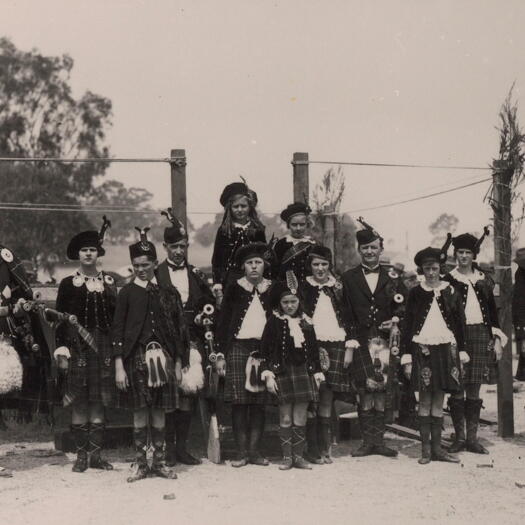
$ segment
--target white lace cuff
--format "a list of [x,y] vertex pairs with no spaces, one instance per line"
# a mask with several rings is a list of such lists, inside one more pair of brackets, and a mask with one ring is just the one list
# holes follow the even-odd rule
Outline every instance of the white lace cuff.
[[404,354],[401,358],[401,363],[400,361],[401,366],[412,364],[412,355],[410,354]]
[[360,345],[358,341],[354,339],[350,340],[347,340],[345,343],[345,348],[348,349],[355,349],[359,348]]
[[463,364],[470,362],[470,358],[467,352],[463,351],[460,351],[459,354],[460,362]]
[[505,347],[508,341],[507,337],[501,329],[493,327],[492,332],[494,336],[499,338],[501,342],[502,347]]
[[65,357],[70,360],[71,356],[69,349],[65,346],[60,346],[54,351],[53,355],[56,360],[59,356]]
[[275,375],[272,371],[268,370],[266,370],[262,372],[261,377],[262,380],[265,381],[270,378],[273,379],[275,379]]

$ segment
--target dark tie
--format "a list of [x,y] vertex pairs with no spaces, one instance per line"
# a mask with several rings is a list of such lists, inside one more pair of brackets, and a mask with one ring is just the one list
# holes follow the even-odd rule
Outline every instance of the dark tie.
[[146,288],[146,290],[150,293],[154,293],[158,291],[158,285],[149,281],[148,282]]
[[371,269],[363,265],[362,266],[365,275],[367,275],[373,273],[379,273],[379,266],[374,267],[376,268]]
[[174,271],[182,270],[186,268],[186,267],[185,263],[182,263],[182,265],[178,266],[168,261],[166,261],[169,268]]

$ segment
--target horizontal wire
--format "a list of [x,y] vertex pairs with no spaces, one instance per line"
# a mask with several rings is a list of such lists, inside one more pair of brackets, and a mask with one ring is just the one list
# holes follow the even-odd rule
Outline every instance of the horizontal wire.
[[379,209],[395,206],[408,203],[430,198],[436,196],[448,193],[469,187],[486,182],[492,180],[492,178],[486,178],[484,179],[445,190],[413,198],[371,207],[351,210],[346,211],[345,213],[354,213]]
[[0,157],[0,162],[53,162],[76,163],[99,163],[103,162],[134,163],[169,163],[181,158],[179,157],[149,158],[74,158],[52,157]]
[[434,169],[443,169],[466,170],[492,170],[492,167],[466,166],[458,166],[452,165],[448,166],[444,165],[411,164],[384,163],[364,162],[340,161],[327,161],[306,160],[302,161],[298,161],[297,164],[317,164],[338,165],[342,165],[378,167],[388,167],[411,168]]

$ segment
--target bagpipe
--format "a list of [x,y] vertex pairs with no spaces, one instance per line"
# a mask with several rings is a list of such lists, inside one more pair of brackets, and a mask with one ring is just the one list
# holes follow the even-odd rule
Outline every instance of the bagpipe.
[[206,360],[204,379],[204,386],[205,398],[216,400],[218,395],[220,378],[217,372],[216,365],[219,355],[215,350],[214,326],[215,320],[215,307],[208,303],[203,306],[202,311],[195,316],[195,324],[202,327],[204,332],[204,340]]

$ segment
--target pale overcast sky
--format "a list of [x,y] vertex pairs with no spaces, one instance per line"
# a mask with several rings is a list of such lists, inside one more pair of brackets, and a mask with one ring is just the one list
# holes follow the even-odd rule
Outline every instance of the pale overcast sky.
[[[68,0],[24,1],[2,0],[0,7],[0,34],[10,37],[20,49],[36,48],[49,55],[68,53],[74,58],[73,85],[77,95],[88,89],[112,99],[115,123],[108,137],[113,156],[167,157],[171,148],[187,148],[189,211],[219,211],[218,196],[224,184],[243,174],[258,193],[263,211],[278,211],[292,199],[291,157],[294,151],[308,151],[312,160],[412,163],[486,166],[497,153],[497,112],[511,84],[516,81],[515,95],[523,109],[525,84],[525,4],[521,1],[389,1],[311,0],[261,1],[240,0],[206,1]],[[482,199],[488,187],[487,183],[411,204],[367,212],[362,214],[402,251],[408,231],[410,253],[430,242],[428,226],[442,211],[458,215],[461,230],[480,231],[492,213]],[[349,210],[378,205],[478,180],[488,175],[484,172],[345,167],[348,190],[342,209]],[[169,205],[169,168],[164,165],[113,165],[106,175],[153,191],[156,206]],[[311,187],[327,167],[312,166]],[[198,223],[208,217],[191,218]]]

